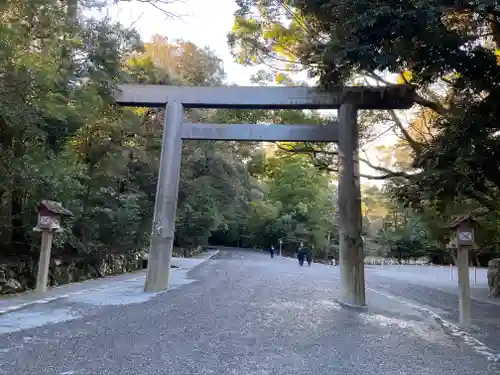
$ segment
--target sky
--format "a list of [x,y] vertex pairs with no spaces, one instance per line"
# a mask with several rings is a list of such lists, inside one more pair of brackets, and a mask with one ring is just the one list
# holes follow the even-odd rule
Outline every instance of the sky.
[[226,35],[233,28],[233,14],[237,7],[234,0],[174,0],[175,2],[164,8],[180,17],[176,19],[168,18],[160,11],[149,4],[138,2],[127,2],[123,1],[118,4],[107,9],[112,19],[120,22],[126,26],[132,26],[139,31],[144,41],[149,41],[153,35],[158,34],[174,39],[182,39],[190,41],[201,47],[208,46],[223,60],[228,82],[244,85],[250,84],[250,76],[259,69],[244,67],[234,62],[228,48]]
[[[107,15],[126,26],[135,28],[145,42],[150,41],[153,35],[158,34],[173,39],[181,39],[190,41],[201,47],[209,46],[223,61],[228,83],[235,83],[239,85],[250,85],[250,76],[257,71],[260,67],[246,67],[235,63],[230,53],[227,43],[227,34],[233,27],[234,12],[237,8],[234,0],[167,0],[173,3],[164,8],[179,17],[170,18],[150,4],[137,1],[128,2],[123,0],[114,5],[102,10],[101,15]],[[371,163],[376,163],[376,153],[375,149],[376,145],[394,143],[394,137],[388,134],[377,139],[367,150]],[[360,168],[362,174],[378,174],[361,162]],[[371,180],[369,184],[382,185],[383,181]]]

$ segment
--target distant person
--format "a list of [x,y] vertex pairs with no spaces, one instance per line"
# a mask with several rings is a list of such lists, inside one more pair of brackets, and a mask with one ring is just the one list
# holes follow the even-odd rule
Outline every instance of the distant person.
[[306,249],[306,259],[309,267],[311,266],[312,262],[312,253],[311,249],[307,248]]
[[297,256],[299,263],[300,266],[303,266],[304,261],[306,257],[306,249],[304,248],[303,243],[300,243],[297,253]]
[[275,250],[273,245],[271,245],[269,250],[270,252],[271,258],[275,258],[274,257]]

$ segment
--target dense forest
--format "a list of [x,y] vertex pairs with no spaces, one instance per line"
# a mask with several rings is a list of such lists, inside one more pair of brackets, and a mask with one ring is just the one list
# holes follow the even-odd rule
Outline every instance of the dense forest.
[[[65,231],[55,237],[54,252],[89,257],[147,249],[156,187],[164,111],[158,109],[122,108],[112,102],[117,83],[177,84],[176,85],[226,85],[222,60],[209,49],[184,40],[170,40],[158,34],[152,41],[143,42],[136,31],[106,19],[94,19],[88,11],[99,3],[65,4],[55,0],[4,1],[0,14],[0,174],[4,181],[0,188],[0,255],[2,259],[37,259],[40,240],[38,233],[31,231],[36,222],[36,204],[44,198],[61,202],[74,214],[64,222]],[[378,148],[379,162],[361,158],[375,169],[375,176],[364,176],[384,182],[362,187],[366,253],[379,256],[405,258],[431,256],[435,262],[453,261],[445,249],[449,232],[445,225],[454,215],[474,212],[480,223],[475,261],[486,262],[499,254],[500,233],[498,229],[500,142],[494,130],[499,107],[493,102],[497,96],[500,69],[494,57],[500,42],[495,32],[488,38],[479,32],[483,24],[471,15],[475,12],[450,8],[449,28],[435,31],[451,39],[446,48],[434,45],[443,38],[432,39],[424,29],[416,31],[430,46],[426,54],[408,47],[411,37],[402,32],[422,10],[402,14],[394,21],[403,35],[394,44],[386,46],[382,41],[388,38],[378,25],[383,23],[384,13],[375,4],[358,0],[358,7],[349,8],[351,1],[331,4],[333,14],[352,13],[348,24],[351,31],[363,36],[365,43],[357,48],[349,38],[339,40],[334,18],[325,19],[312,1],[240,1],[234,28],[228,38],[236,58],[241,64],[265,64],[268,67],[251,78],[257,84],[295,84],[289,73],[304,68],[318,76],[324,87],[342,83],[383,84],[387,72],[400,72],[399,79],[411,81],[419,86],[416,109],[403,121],[404,115],[396,111],[363,112],[359,120],[362,128],[361,146],[368,146],[380,133],[395,132],[399,139],[396,145]],[[293,252],[301,240],[311,245],[319,259],[328,251],[334,257],[338,246],[337,212],[336,212],[336,148],[331,144],[185,141],[176,223],[176,245],[180,248],[193,248],[203,244],[264,248],[283,239],[285,251]],[[215,123],[323,123],[330,119],[315,111],[187,110],[189,120]],[[491,46],[474,47],[475,54],[460,54],[461,64],[453,53],[463,39],[486,39]],[[368,11],[358,18],[356,12],[362,2]],[[331,36],[321,41],[314,38],[321,33]],[[479,63],[481,73],[469,67]],[[379,45],[372,54],[362,52]],[[433,47],[443,52],[436,57]],[[462,29],[457,24],[466,21]]]
[[[37,259],[40,240],[39,234],[32,231],[37,219],[36,205],[41,199],[61,201],[74,215],[64,221],[65,231],[55,237],[54,253],[89,255],[132,252],[147,248],[154,202],[164,114],[162,110],[121,108],[113,104],[113,91],[117,83],[138,83],[196,85],[222,85],[225,77],[221,60],[210,50],[182,40],[170,41],[159,35],[150,42],[143,44],[136,33],[106,19],[100,20],[74,15],[58,1],[13,1],[4,6],[0,28],[2,77],[0,111],[1,146],[0,167],[4,182],[1,189],[1,254],[3,258]],[[286,245],[306,240],[324,249],[330,232],[335,228],[335,185],[330,175],[316,169],[306,154],[291,158],[272,144],[191,141],[184,144],[176,230],[176,246],[189,249],[209,242],[262,248],[282,238]],[[281,122],[318,123],[323,120],[318,113],[294,111],[191,110],[187,114],[192,121],[233,122]]]

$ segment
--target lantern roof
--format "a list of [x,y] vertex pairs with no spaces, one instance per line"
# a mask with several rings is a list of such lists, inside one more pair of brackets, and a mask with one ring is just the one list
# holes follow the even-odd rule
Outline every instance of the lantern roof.
[[73,216],[73,214],[68,210],[63,207],[61,203],[55,201],[49,200],[42,200],[38,207],[38,211],[42,208],[46,209],[50,212],[57,215],[66,216]]
[[465,222],[472,223],[477,223],[477,220],[474,219],[471,214],[467,214],[463,215],[455,216],[448,224],[448,228],[453,229],[454,229],[458,228],[461,224]]

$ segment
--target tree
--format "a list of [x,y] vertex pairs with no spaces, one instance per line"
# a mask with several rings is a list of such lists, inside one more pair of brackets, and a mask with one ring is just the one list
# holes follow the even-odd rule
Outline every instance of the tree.
[[[73,186],[78,192],[78,184],[69,183],[69,179],[79,177],[81,171],[72,158],[61,159],[57,156],[64,153],[64,145],[88,119],[88,113],[99,112],[109,102],[113,78],[117,75],[122,54],[137,47],[137,34],[103,21],[88,19],[69,25],[67,21],[67,8],[57,1],[34,1],[10,2],[5,6],[1,15],[0,42],[2,49],[0,64],[2,75],[0,114],[0,140],[1,144],[0,167],[6,182],[0,191],[3,218],[1,237],[7,246],[3,251],[16,253],[20,250],[28,251],[31,241],[31,229],[35,217],[34,204],[43,197],[59,199],[65,196],[59,183],[65,180],[70,190]],[[68,64],[67,50],[75,51],[81,60],[71,58],[75,63]],[[60,193],[59,198],[53,195]]]
[[[1,204],[0,232],[4,256],[31,257],[30,249],[40,243],[31,230],[36,219],[35,206],[42,199],[62,200],[75,216],[66,222],[69,230],[58,236],[55,251],[69,251],[75,254],[101,256],[113,251],[126,252],[144,248],[148,244],[155,193],[163,123],[163,111],[155,110],[120,108],[113,104],[112,94],[117,82],[168,83],[199,85],[220,84],[224,77],[221,61],[211,51],[181,40],[171,43],[159,36],[143,46],[136,33],[105,20],[99,21],[86,17],[75,17],[65,5],[49,0],[39,0],[20,3],[8,3],[1,16],[0,41],[3,53],[0,57],[2,76],[0,114],[0,168],[6,181],[0,190]],[[214,142],[188,142],[184,149],[184,164],[179,205],[177,243],[186,246],[194,246],[204,241],[216,227],[248,211],[249,177],[238,148],[233,145]],[[208,111],[192,111],[187,114],[192,118],[209,116]]]
[[306,68],[312,76],[318,76],[322,85],[328,88],[362,77],[365,81],[388,84],[387,74],[398,74],[400,81],[417,85],[416,103],[430,115],[430,125],[433,138],[425,140],[411,137],[394,111],[389,114],[411,149],[413,174],[373,166],[384,174],[382,178],[397,177],[399,182],[398,195],[410,203],[452,201],[462,197],[475,200],[490,210],[498,210],[498,189],[500,185],[497,180],[499,140],[495,130],[498,123],[498,85],[500,78],[497,52],[500,48],[498,7],[482,1],[467,3],[414,2],[408,1],[395,7],[391,2],[375,3],[367,1],[353,0],[345,2],[302,0],[296,1],[247,0],[238,2],[235,25],[229,39],[238,60],[246,64],[278,62],[282,66]]
[[201,48],[190,42],[181,40],[175,40],[170,42],[167,38],[160,35],[154,35],[151,42],[144,44],[144,51],[132,58],[132,65],[146,61],[151,66],[162,72],[164,76],[160,80],[168,78],[166,83],[181,83],[185,85],[219,85],[223,82],[225,75],[222,64],[222,60],[214,54],[214,52],[207,48]]
[[[251,204],[251,213],[245,223],[245,240],[247,244],[254,244],[267,247],[271,244],[277,244],[279,239],[283,239],[285,252],[294,252],[301,241],[315,247],[317,254],[323,252],[328,245],[328,238],[338,237],[336,226],[336,190],[329,177],[315,167],[307,157],[280,157],[277,153],[269,152],[265,155],[261,152],[256,152],[253,157],[258,160],[250,161],[254,175],[260,181],[262,194],[254,197]],[[258,169],[254,166],[258,164],[263,164]]]

